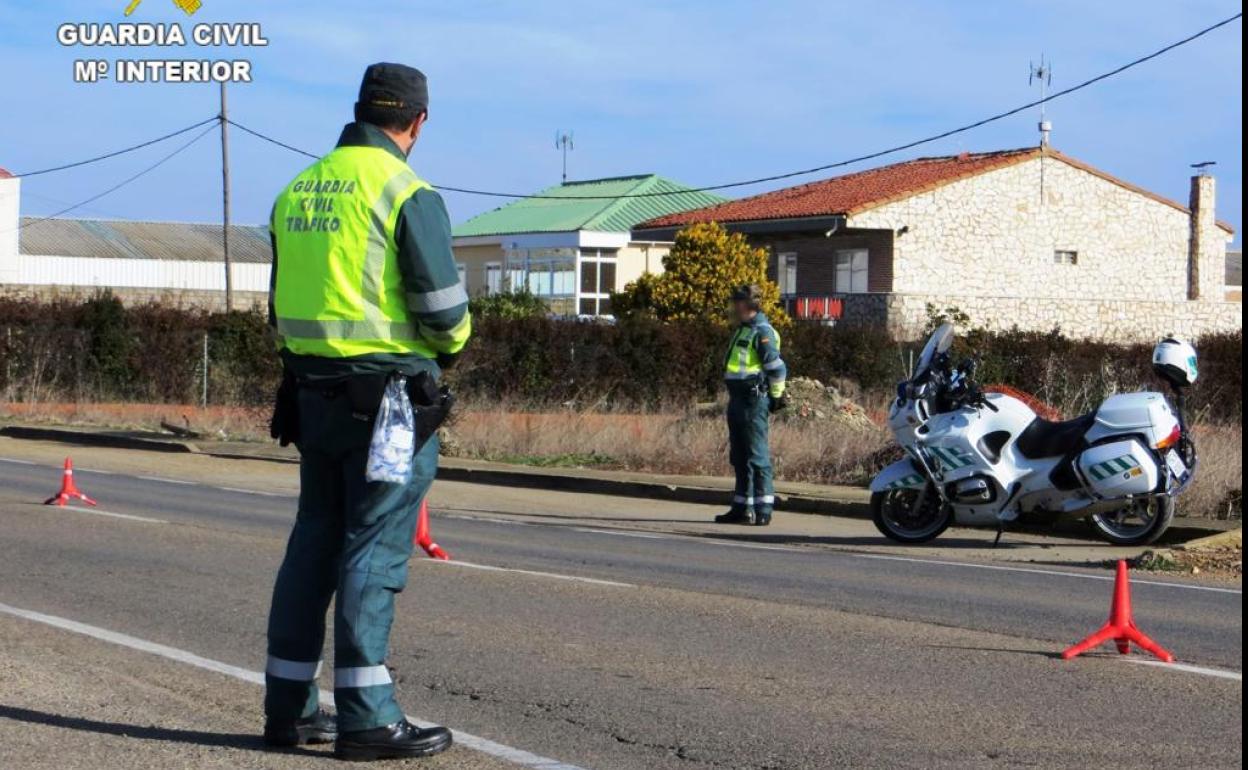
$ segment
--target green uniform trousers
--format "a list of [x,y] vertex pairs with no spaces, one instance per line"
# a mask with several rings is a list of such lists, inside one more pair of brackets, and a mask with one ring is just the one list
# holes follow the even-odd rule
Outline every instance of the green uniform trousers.
[[762,381],[731,381],[727,382],[729,399],[726,413],[729,433],[729,458],[735,474],[735,483],[732,510],[739,513],[749,510],[761,515],[771,515],[774,504],[773,475],[769,445],[769,401]]
[[365,469],[372,429],[371,422],[353,418],[349,397],[301,387],[299,394],[300,421],[301,485],[297,516],[277,578],[269,617],[265,709],[268,719],[291,720],[312,715],[318,706],[317,674],[325,637],[327,608],[337,593],[334,618],[335,700],[340,731],[364,730],[397,722],[403,718],[385,662],[396,596],[405,586],[419,506],[436,473],[438,446],[436,435],[417,452],[411,481],[406,485],[366,482]]

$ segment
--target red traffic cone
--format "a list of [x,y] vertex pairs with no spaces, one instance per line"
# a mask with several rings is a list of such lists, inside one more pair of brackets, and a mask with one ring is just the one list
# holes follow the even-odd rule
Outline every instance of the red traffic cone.
[[1131,642],[1168,664],[1175,661],[1174,656],[1138,629],[1133,621],[1127,563],[1124,559],[1117,562],[1115,587],[1109,620],[1103,627],[1079,643],[1068,648],[1061,653],[1062,658],[1068,660],[1102,644],[1107,641],[1114,641],[1120,654],[1129,654]]
[[44,505],[55,505],[64,507],[72,500],[79,500],[90,506],[97,506],[96,502],[81,492],[76,486],[73,476],[73,468],[71,458],[66,458],[64,465],[61,488],[58,494],[45,501]]
[[430,531],[427,501],[422,499],[419,511],[414,543],[423,549],[430,558],[446,561],[451,561],[450,555],[436,543],[432,539]]

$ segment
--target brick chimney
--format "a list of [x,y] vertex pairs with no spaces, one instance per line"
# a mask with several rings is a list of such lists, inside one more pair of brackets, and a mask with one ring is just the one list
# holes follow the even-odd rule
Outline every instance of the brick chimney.
[[18,231],[20,206],[20,178],[15,177],[0,167],[0,285],[17,281],[17,267],[19,235]]
[[1213,176],[1202,172],[1192,177],[1189,208],[1191,208],[1188,263],[1188,298],[1192,300],[1225,301],[1225,265],[1227,236],[1216,223],[1215,202],[1216,183]]

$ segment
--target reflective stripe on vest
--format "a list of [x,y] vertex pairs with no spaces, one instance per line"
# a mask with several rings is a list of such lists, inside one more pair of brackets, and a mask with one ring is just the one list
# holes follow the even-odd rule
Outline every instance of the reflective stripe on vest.
[[[277,245],[277,271],[274,302],[281,343],[293,353],[335,358],[380,353],[415,354],[430,358],[435,356],[413,320],[398,263],[395,232],[402,205],[419,190],[430,188],[402,161],[380,147],[340,147],[304,171],[278,196],[271,225]],[[441,291],[419,296],[429,305],[437,301]]]

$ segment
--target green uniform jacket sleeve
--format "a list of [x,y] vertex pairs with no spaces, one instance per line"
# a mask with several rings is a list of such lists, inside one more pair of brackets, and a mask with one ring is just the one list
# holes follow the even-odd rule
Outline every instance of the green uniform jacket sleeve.
[[466,292],[460,281],[452,250],[451,226],[443,200],[435,190],[421,189],[403,204],[396,227],[399,264],[407,294],[408,308],[423,339],[439,354],[454,355],[462,350],[471,335],[471,323]]
[[778,399],[786,390],[787,368],[780,354],[780,338],[774,329],[768,325],[760,328],[756,337],[756,346],[760,361],[768,382],[770,395]]

